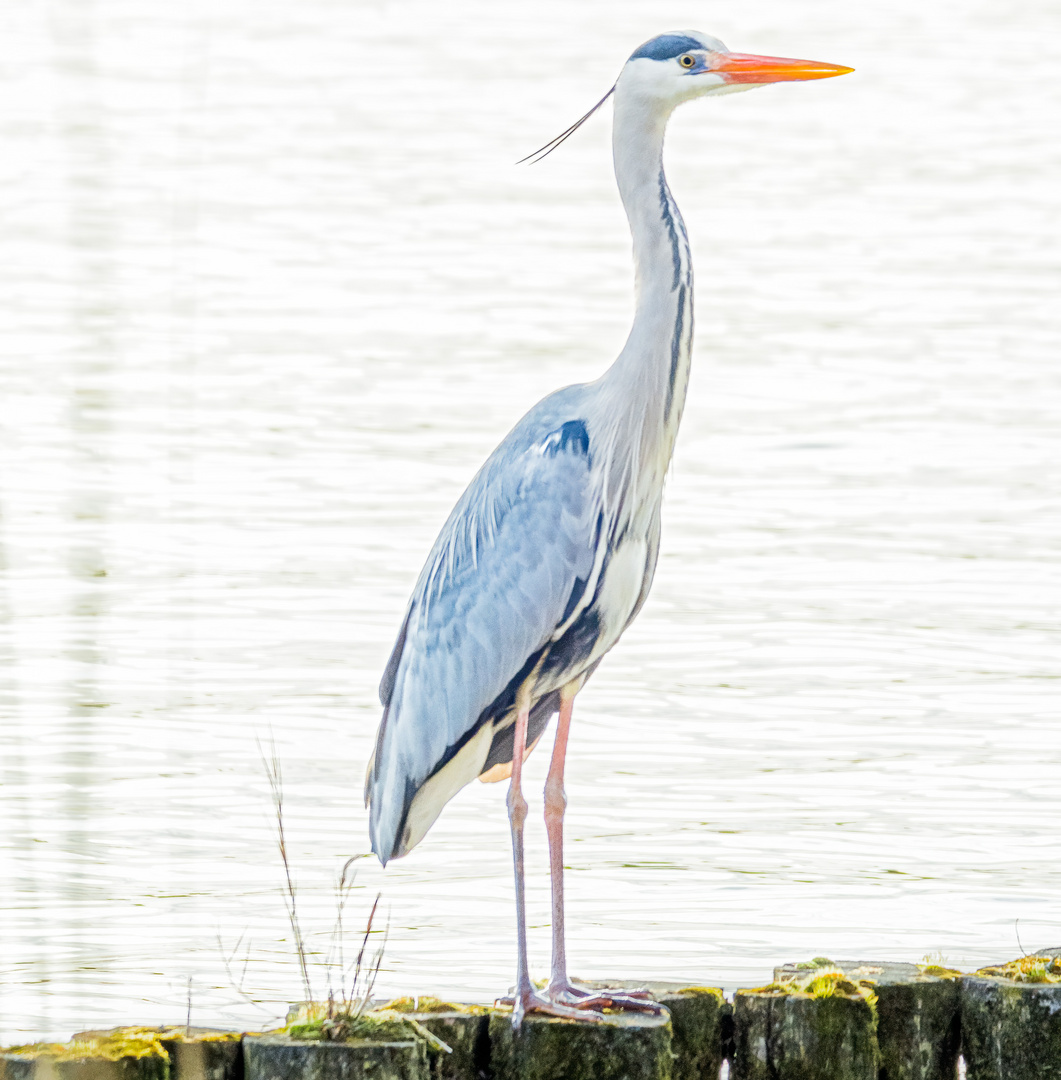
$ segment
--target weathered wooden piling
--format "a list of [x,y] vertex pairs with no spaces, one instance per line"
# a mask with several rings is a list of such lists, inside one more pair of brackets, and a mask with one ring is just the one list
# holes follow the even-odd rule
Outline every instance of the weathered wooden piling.
[[243,1042],[246,1080],[430,1080],[425,1043],[420,1039],[380,1042],[359,1039],[350,1041],[300,1040],[283,1035],[247,1036]]
[[160,1027],[134,1026],[83,1031],[74,1034],[73,1040],[107,1040],[115,1044],[132,1039],[157,1039],[169,1060],[169,1080],[243,1080],[243,1067],[241,1043],[244,1033],[181,1025]]
[[489,1020],[492,1074],[495,1080],[673,1080],[672,1031],[669,1017],[636,1013],[616,1014],[599,1023],[563,1020],[530,1014],[526,1017],[519,1032],[513,1030],[510,1014],[506,1011],[493,1011]]
[[429,1068],[432,1080],[478,1080],[489,1072],[490,1062],[489,1021],[489,1007],[458,1004],[443,1001],[431,996],[395,998],[382,1007],[386,1011],[407,1015],[449,1047],[449,1053],[436,1047],[428,1047]]
[[962,1053],[965,1060],[967,1080],[1061,1080],[1061,949],[1051,949],[1004,964],[985,968],[961,978]]
[[852,982],[840,970],[824,964],[807,971],[802,977],[752,990],[738,990],[734,998],[734,1047],[731,1065],[731,1080],[877,1080],[879,1056],[876,1034],[875,997],[872,986]]
[[242,1044],[243,1034],[199,1028],[174,1027],[159,1028],[159,1039],[170,1058],[170,1080],[243,1080],[244,1073]]
[[685,1080],[715,1080],[727,1056],[732,1080],[957,1080],[959,1048],[965,1058],[967,1080],[1061,1080],[1061,949],[1052,949],[965,975],[937,965],[816,960],[777,967],[770,985],[737,992],[731,1006],[718,989],[652,982],[644,990],[666,1010],[662,1015],[614,1011],[599,1022],[529,1015],[516,1033],[508,1009],[445,1002],[433,997],[403,997],[368,1011],[334,1002],[293,1005],[284,1029],[259,1035],[180,1026],[124,1028],[79,1032],[69,1042],[0,1048],[0,1080]]
[[0,1080],[170,1080],[169,1057],[154,1032],[137,1030],[138,1034],[87,1033],[64,1044],[36,1044],[9,1048],[0,1053]]
[[668,1008],[672,1026],[673,1080],[704,1080],[716,1077],[721,1069],[733,1009],[719,988],[688,986],[678,983],[654,983],[643,984],[655,1001]]
[[[429,1080],[440,1072],[431,1070],[432,1054],[451,1055],[451,1047],[418,1021],[410,1011],[392,1008],[378,1008],[367,1011],[346,1004],[331,1002],[303,1002],[289,1008],[285,1028],[258,1037],[244,1037],[245,1080],[358,1080],[363,1075],[374,1080]],[[438,1003],[436,999],[423,998],[424,1002]]]
[[774,970],[775,983],[797,982],[817,970],[838,970],[853,984],[871,988],[876,999],[874,1006],[877,1018],[876,1034],[879,1053],[879,1080],[953,1080],[957,1075],[960,1038],[959,1015],[959,972],[937,966],[887,962],[831,961],[820,958],[809,963],[784,965]]

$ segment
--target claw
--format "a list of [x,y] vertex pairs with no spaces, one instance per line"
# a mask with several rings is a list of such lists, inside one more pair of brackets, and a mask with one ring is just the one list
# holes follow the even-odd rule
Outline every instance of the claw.
[[641,989],[593,988],[583,987],[571,982],[556,985],[551,983],[547,990],[550,999],[576,1008],[605,1009],[640,1012],[653,1015],[663,1015],[663,1007],[653,1000],[649,991]]
[[532,990],[528,990],[514,997],[498,998],[495,1005],[512,1008],[512,1025],[517,1031],[521,1027],[524,1016],[530,1012],[565,1019],[578,1020],[597,1024],[607,1019],[603,1013],[594,1009],[588,1000],[583,1004],[572,1004],[554,1000],[545,993]]
[[664,1008],[652,999],[649,992],[641,989],[623,990],[616,988],[590,989],[569,982],[558,985],[550,984],[543,992],[530,988],[516,995],[497,998],[495,1005],[512,1008],[514,1028],[519,1029],[526,1014],[533,1013],[594,1023],[598,1023],[608,1019],[603,1009],[637,1012],[653,1015],[663,1015]]

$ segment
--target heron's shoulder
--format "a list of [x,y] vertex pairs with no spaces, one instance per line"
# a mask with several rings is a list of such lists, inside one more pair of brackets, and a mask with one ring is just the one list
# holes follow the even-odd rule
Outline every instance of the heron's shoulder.
[[414,597],[437,598],[494,553],[500,558],[511,548],[532,540],[537,552],[548,546],[547,536],[560,528],[583,526],[587,533],[592,532],[597,499],[594,494],[592,430],[589,387],[579,384],[555,391],[528,411],[488,457],[460,497],[440,533],[424,567]]
[[588,455],[590,446],[593,388],[592,384],[575,384],[555,391],[538,402],[521,418],[499,445],[491,457],[510,457],[532,450],[547,452],[551,449],[576,449]]

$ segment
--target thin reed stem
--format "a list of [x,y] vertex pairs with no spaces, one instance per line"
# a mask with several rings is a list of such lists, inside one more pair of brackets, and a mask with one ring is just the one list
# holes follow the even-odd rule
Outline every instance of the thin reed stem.
[[306,1001],[311,1002],[313,997],[307,962],[305,943],[298,920],[296,901],[296,888],[294,883],[287,851],[283,814],[283,791],[281,766],[274,745],[271,758],[267,758],[259,741],[258,746],[269,781],[275,814],[278,846],[285,873],[286,891],[284,899],[296,947]]

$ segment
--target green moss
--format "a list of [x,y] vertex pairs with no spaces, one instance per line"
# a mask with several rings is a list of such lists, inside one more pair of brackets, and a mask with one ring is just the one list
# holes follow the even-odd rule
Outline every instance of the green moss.
[[198,1043],[207,1043],[236,1042],[242,1040],[244,1034],[252,1034],[252,1033],[197,1030],[193,1028],[190,1032],[182,1025],[159,1029],[159,1038],[164,1041],[172,1041],[191,1044]]
[[880,1057],[876,1031],[875,995],[834,973],[832,978],[810,975],[802,989],[792,983],[772,984],[764,992],[739,990],[734,999],[735,1042],[732,1075],[743,1080],[876,1080]]
[[[426,1080],[429,1074],[426,1048],[423,1040],[406,1038],[395,1042],[357,1041],[346,1044],[295,1041],[281,1035],[273,1034],[257,1037],[247,1037],[242,1044],[246,1078],[285,1078],[289,1080]],[[96,1080],[90,1077],[82,1080]]]
[[126,1058],[138,1059],[156,1057],[168,1062],[169,1056],[162,1044],[157,1030],[149,1028],[124,1028],[109,1032],[74,1039],[67,1043],[38,1043],[7,1048],[4,1053],[28,1057],[45,1058],[55,1062],[62,1062],[82,1060],[91,1058],[116,1061]]
[[799,977],[769,984],[762,987],[746,990],[739,990],[737,994],[748,994],[782,996],[805,996],[819,999],[833,997],[862,998],[874,1009],[876,1002],[875,984],[869,979],[852,980],[841,970],[823,971],[817,964]]
[[1019,983],[1046,984],[1061,983],[1061,957],[1048,957],[1029,955],[1003,964],[979,969],[975,974],[984,977],[1005,978]]
[[961,977],[962,972],[939,964],[922,963],[917,965],[919,972],[921,975],[939,979],[955,979]]
[[[862,998],[873,1019],[868,1030],[875,1035],[879,1056],[879,1076],[888,1080],[938,1080],[954,1076],[960,1035],[957,1016],[960,993],[958,973],[935,966],[936,957],[926,957],[921,965],[886,962],[846,961],[826,969],[810,964],[786,964],[774,974],[780,986],[771,986],[768,1001],[783,997],[784,992],[804,1005],[812,1023],[818,1022],[810,1006],[815,1002]],[[779,1001],[770,1018],[785,1013],[784,1001]],[[788,1009],[796,1011],[794,1002]]]
[[338,1010],[330,1003],[308,1003],[300,1006],[294,1016],[280,1032],[294,1040],[344,1042],[356,1040],[378,1042],[398,1042],[411,1039],[425,1043],[433,1051],[450,1052],[450,1047],[410,1015],[396,1010],[381,1009],[356,1015]]
[[465,1013],[475,1015],[483,1015],[491,1011],[485,1006],[447,1002],[432,996],[403,996],[392,1000],[381,1006],[382,1010],[404,1013]]
[[939,1080],[956,1077],[960,1033],[959,1017],[960,985],[949,969],[940,968],[941,975],[933,975],[934,965],[918,965],[915,976],[883,981],[878,988],[878,1038],[881,1054],[881,1076],[891,1080]]
[[460,1012],[449,1011],[414,1014],[417,1022],[451,1048],[451,1053],[430,1053],[429,1060],[432,1080],[476,1080],[489,1071],[490,1051],[488,1032],[489,1010],[478,1005]]
[[496,1009],[490,1017],[491,1066],[495,1080],[671,1080],[673,1075],[672,1030],[666,1018],[633,1013],[620,1014],[599,1023],[527,1015],[519,1032],[513,1031],[510,1013]]
[[846,978],[845,974],[832,972],[815,977],[806,984],[805,992],[816,998],[839,996],[851,997],[859,994],[859,987]]
[[[976,975],[963,977],[961,993],[962,1050],[969,1080],[1059,1080],[1061,1076],[1061,987],[1056,980],[1041,982],[1034,964],[1026,961],[1054,959],[1029,957],[1013,963],[985,969]],[[1024,979],[1014,979],[1010,973],[1024,975]]]
[[675,992],[681,994],[708,995],[715,997],[719,1004],[724,1003],[724,995],[722,990],[714,987],[694,986],[682,987]]
[[0,1048],[0,1053],[30,1057],[48,1057],[55,1058],[71,1044],[47,1043],[28,1044],[16,1045]]
[[653,996],[670,1012],[672,1031],[672,1049],[674,1056],[672,1067],[672,1080],[695,1080],[718,1075],[724,1054],[724,1031],[732,1011],[720,989],[712,987],[683,987],[678,989],[662,991],[653,988]]
[[302,1040],[347,1041],[353,1039],[380,1041],[393,1041],[408,1038],[411,1022],[406,1019],[396,1019],[382,1018],[373,1014],[366,1014],[356,1017],[346,1013],[337,1013],[330,1017],[321,1017],[288,1024],[283,1032],[291,1038]]
[[830,967],[834,966],[832,960],[826,957],[818,956],[809,961],[798,962],[795,967],[799,969],[811,969],[825,967]]
[[799,974],[754,990],[738,990],[734,1000],[736,1036],[733,1075],[750,1080],[876,1080],[880,1058],[876,984],[870,979],[843,972],[820,957],[808,964],[789,966]]

